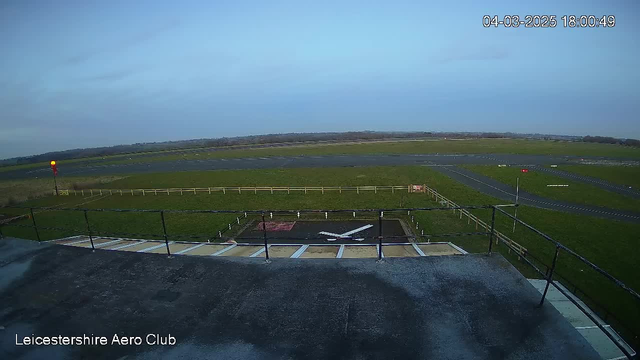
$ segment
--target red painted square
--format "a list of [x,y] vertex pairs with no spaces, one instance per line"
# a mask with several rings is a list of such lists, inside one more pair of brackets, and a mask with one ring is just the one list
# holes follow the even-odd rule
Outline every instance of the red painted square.
[[[268,221],[269,222],[265,222],[267,231],[291,231],[296,222]],[[255,230],[259,230],[260,231],[264,230],[264,227],[263,222],[259,222]]]

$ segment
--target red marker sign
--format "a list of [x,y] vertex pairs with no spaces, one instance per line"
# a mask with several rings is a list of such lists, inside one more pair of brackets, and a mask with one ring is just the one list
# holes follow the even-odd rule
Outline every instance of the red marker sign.
[[521,169],[521,172],[523,173],[527,173],[530,171],[527,169]]

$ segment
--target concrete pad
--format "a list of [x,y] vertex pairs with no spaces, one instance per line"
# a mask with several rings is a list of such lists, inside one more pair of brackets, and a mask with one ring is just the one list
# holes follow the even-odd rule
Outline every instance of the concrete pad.
[[299,258],[336,258],[338,252],[340,247],[338,246],[316,246],[310,245],[307,249]]
[[153,241],[146,241],[148,242],[141,243],[137,245],[131,246],[118,250],[119,251],[123,251],[134,252],[145,249],[162,244],[161,242]]
[[82,237],[77,237],[70,239],[68,239],[56,241],[53,242],[56,244],[64,245],[84,240],[88,240],[89,238],[85,236],[80,236]]
[[[370,258],[378,256],[377,248],[375,245],[367,246],[352,246],[346,245],[343,253],[342,258]],[[384,246],[383,251],[384,253]]]
[[217,252],[230,246],[233,246],[230,244],[209,244],[202,246],[187,252],[182,255],[186,255],[207,256],[213,255],[212,254]]
[[246,246],[237,246],[232,249],[221,254],[218,256],[233,256],[248,257],[258,251],[264,248],[264,246],[254,245],[248,245]]
[[[100,244],[108,243],[109,242],[113,241],[113,239],[110,239],[98,238],[93,240],[94,246],[96,246],[96,247]],[[77,246],[82,247],[91,248],[91,242],[89,241],[87,242],[82,243],[72,246]]]
[[109,250],[113,249],[117,247],[123,246],[129,243],[136,243],[140,241],[128,240],[123,240],[118,243],[114,243],[114,244],[102,247],[100,248]]
[[622,352],[606,334],[596,327],[597,328],[583,329],[578,329],[578,331],[593,347],[602,357],[604,359],[624,359],[626,358]]
[[571,301],[567,300],[561,301],[549,301],[574,327],[596,326],[594,322],[590,319],[575,305]]
[[388,245],[383,247],[383,252],[385,257],[415,257],[419,256],[415,249],[412,245]]
[[[461,252],[447,244],[421,244],[417,246],[423,251],[426,256],[432,256],[449,255],[462,254]],[[384,247],[383,250],[384,252]]]
[[[173,243],[175,244],[169,244],[169,247],[171,254],[175,254],[177,252],[194,246],[198,244],[195,244]],[[149,253],[156,253],[165,254],[167,253],[166,246],[164,247],[159,248],[146,252]]]
[[[292,256],[301,246],[288,246],[276,245],[272,245],[269,249],[269,254],[270,258],[288,258]],[[258,255],[257,257],[265,258],[265,253]]]

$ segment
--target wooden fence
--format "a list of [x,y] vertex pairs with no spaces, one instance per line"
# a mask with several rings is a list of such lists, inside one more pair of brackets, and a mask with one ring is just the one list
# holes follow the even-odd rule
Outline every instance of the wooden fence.
[[[527,250],[526,248],[514,241],[502,233],[494,229],[494,235],[496,239],[496,245],[501,241],[508,246],[509,251],[514,250],[520,260],[520,256],[526,256]],[[463,221],[463,217],[467,217],[468,224],[475,223],[475,229],[482,228],[488,232],[491,232],[491,225],[478,218],[469,211],[464,209],[452,209],[453,213],[459,212],[459,218]],[[425,186],[425,192],[437,202],[448,207],[458,207],[460,206],[427,186]]]
[[[280,187],[267,186],[257,187],[242,187],[238,186],[232,187],[181,188],[134,189],[91,189],[73,190],[71,189],[59,190],[59,195],[78,195],[82,196],[101,195],[138,195],[143,196],[150,195],[189,194],[236,193],[240,194],[245,193],[250,193],[267,192],[272,194],[277,193],[289,193],[296,192],[300,193],[319,192],[323,194],[326,192],[354,192],[358,193],[363,192],[373,192],[384,191],[393,193],[398,192],[425,192],[423,191],[417,191],[414,185],[405,185],[395,186],[387,185],[385,186],[336,186],[330,187],[326,186]],[[420,188],[424,189],[424,185],[420,185]]]

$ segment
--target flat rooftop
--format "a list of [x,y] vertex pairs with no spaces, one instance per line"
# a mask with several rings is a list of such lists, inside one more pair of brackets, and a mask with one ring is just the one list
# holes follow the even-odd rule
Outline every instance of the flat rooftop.
[[[462,359],[600,359],[598,355],[572,325],[548,302],[538,309],[540,293],[500,255],[481,255],[386,258],[382,263],[371,259],[274,259],[270,264],[259,258],[176,256],[117,251],[92,251],[87,248],[37,243],[25,240],[3,239],[0,244],[0,358],[23,359],[115,359],[128,356],[146,359],[168,358],[283,359],[297,358]],[[15,338],[32,335],[39,336],[76,336],[84,334],[112,338],[113,334],[144,337],[148,334],[170,335],[176,338],[175,346],[15,346]]]

